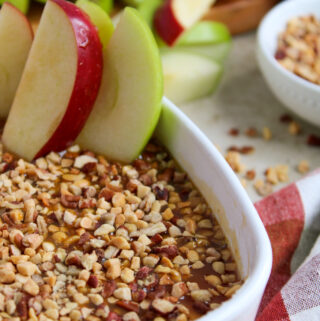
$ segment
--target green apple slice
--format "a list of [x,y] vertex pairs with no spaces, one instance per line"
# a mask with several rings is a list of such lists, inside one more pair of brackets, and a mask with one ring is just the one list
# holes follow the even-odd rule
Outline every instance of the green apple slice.
[[137,9],[141,15],[146,21],[152,30],[153,28],[153,23],[154,15],[157,9],[163,2],[163,0],[147,0],[149,1],[145,1],[140,4]]
[[114,30],[113,24],[110,17],[109,16],[103,9],[96,4],[88,0],[77,0],[76,5],[86,12],[89,16],[93,24],[98,28],[98,32],[100,40],[104,48],[106,47],[111,37]]
[[219,62],[221,62],[225,59],[229,52],[231,47],[231,36],[229,30],[223,23],[215,22],[204,21],[198,23],[188,30],[181,35],[178,39],[176,43],[176,47],[184,49],[184,50],[205,55]]
[[126,7],[123,13],[108,46],[104,52],[104,68],[101,86],[94,108],[84,128],[76,141],[83,147],[105,155],[112,159],[125,162],[130,162],[138,156],[148,141],[157,123],[160,114],[163,89],[163,84],[160,55],[155,41],[149,27],[134,8]]
[[3,2],[8,2],[15,6],[17,8],[23,13],[25,14],[27,13],[29,8],[30,0],[0,0],[0,5],[2,5],[5,3]]
[[209,58],[214,60],[219,63],[223,63],[226,59],[231,48],[231,42],[225,42],[216,44],[208,45],[203,45],[176,47],[186,51],[187,51],[191,53],[203,55]]
[[193,100],[213,93],[219,82],[223,70],[220,64],[205,56],[200,55],[177,49],[172,49],[170,50],[165,50],[161,53],[164,77],[164,90],[165,96],[177,104]]
[[217,22],[204,21],[196,24],[188,30],[183,33],[177,40],[176,45],[180,46],[200,44],[210,44],[230,41],[231,37],[230,33],[228,29],[224,24]]
[[90,0],[94,3],[95,3],[100,7],[108,14],[110,14],[113,8],[113,0]]

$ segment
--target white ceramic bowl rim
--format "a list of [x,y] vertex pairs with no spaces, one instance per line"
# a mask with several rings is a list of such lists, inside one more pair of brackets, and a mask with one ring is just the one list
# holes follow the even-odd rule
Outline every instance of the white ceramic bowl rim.
[[192,132],[197,139],[197,143],[203,145],[208,152],[206,156],[215,161],[216,166],[222,171],[231,185],[235,192],[236,201],[242,209],[246,216],[248,224],[252,233],[252,240],[255,244],[257,251],[256,263],[250,271],[249,275],[242,286],[231,299],[222,304],[218,309],[213,311],[202,317],[198,320],[204,321],[215,320],[219,321],[226,320],[237,320],[236,316],[240,317],[240,315],[250,308],[250,304],[255,296],[255,293],[259,293],[265,287],[270,275],[272,263],[272,254],[271,245],[265,229],[256,210],[239,180],[221,154],[212,143],[198,127],[182,112],[172,103],[168,99],[164,98],[163,103],[164,107],[163,114],[170,113],[174,114],[175,118],[187,128],[187,130]]
[[[320,93],[320,85],[317,85],[291,72],[280,65],[277,61],[274,56],[276,52],[271,50],[268,43],[265,41],[266,35],[270,30],[269,26],[277,22],[276,16],[280,16],[282,12],[286,12],[290,11],[290,9],[295,7],[298,2],[303,3],[306,8],[310,8],[308,7],[309,3],[311,8],[313,4],[319,4],[319,0],[287,0],[282,2],[277,5],[266,14],[261,23],[258,30],[257,37],[258,42],[268,61],[281,73],[285,76],[296,82],[302,86],[307,87],[311,90],[317,93]],[[297,15],[293,15],[292,17],[297,16],[302,16],[306,13],[302,13]],[[277,41],[278,34],[274,35],[275,41]]]

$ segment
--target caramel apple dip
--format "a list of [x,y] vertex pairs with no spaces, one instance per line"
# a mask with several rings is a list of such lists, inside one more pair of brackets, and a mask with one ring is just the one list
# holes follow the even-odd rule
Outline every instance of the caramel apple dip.
[[292,18],[287,24],[286,29],[278,36],[278,47],[275,56],[277,60],[283,67],[301,77],[313,83],[320,85],[320,22],[315,15],[310,15],[308,16],[304,16]]
[[82,151],[76,144],[61,154],[53,152],[30,163],[15,157],[0,146],[0,321],[32,320],[47,321],[57,320],[66,321],[84,320],[96,321],[193,320],[217,308],[240,288],[242,283],[238,275],[237,267],[224,234],[203,197],[168,153],[156,143],[150,143],[139,158],[129,165],[112,162],[89,151]]

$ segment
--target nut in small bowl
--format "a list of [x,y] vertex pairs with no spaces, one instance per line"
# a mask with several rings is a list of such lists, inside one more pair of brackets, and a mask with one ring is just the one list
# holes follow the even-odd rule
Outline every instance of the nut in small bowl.
[[286,107],[294,112],[302,118],[316,125],[320,126],[320,85],[307,80],[288,70],[280,64],[280,60],[275,57],[277,52],[279,35],[285,31],[287,27],[287,23],[294,18],[305,17],[312,15],[319,20],[320,16],[320,3],[316,0],[306,0],[302,1],[296,0],[282,2],[272,9],[265,17],[259,27],[257,39],[257,58],[259,66],[267,83],[274,94]]

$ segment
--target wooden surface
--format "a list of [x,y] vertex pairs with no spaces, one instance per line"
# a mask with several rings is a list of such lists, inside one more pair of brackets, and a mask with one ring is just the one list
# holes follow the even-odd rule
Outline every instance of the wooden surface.
[[218,0],[209,12],[205,15],[204,20],[210,20],[219,21],[225,23],[228,27],[232,34],[237,34],[252,30],[256,28],[264,15],[268,11],[277,3],[280,1],[278,0]]

